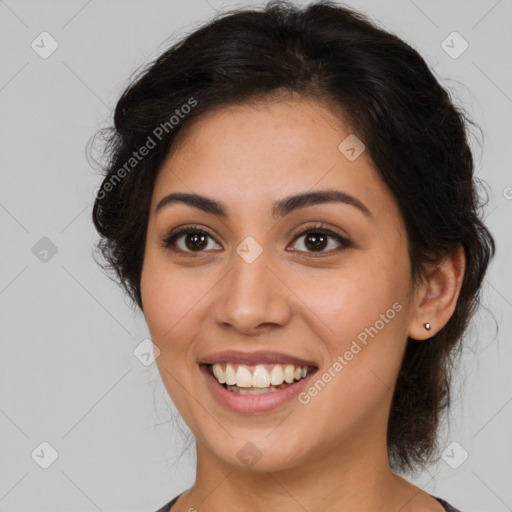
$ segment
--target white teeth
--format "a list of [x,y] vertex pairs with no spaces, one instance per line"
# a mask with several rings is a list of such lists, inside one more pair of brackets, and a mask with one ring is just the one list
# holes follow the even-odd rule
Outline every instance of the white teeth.
[[226,382],[224,373],[220,365],[221,364],[214,364],[213,367],[213,372],[215,376],[217,379],[221,384]]
[[257,388],[267,388],[271,383],[270,379],[270,375],[266,368],[262,365],[258,365],[255,369],[252,376],[252,387]]
[[[236,386],[240,388],[263,389],[274,391],[279,389],[274,387],[293,383],[294,381],[298,381],[307,376],[308,370],[308,366],[297,366],[290,364],[284,366],[279,364],[273,365],[270,373],[267,367],[270,365],[256,365],[252,373],[250,369],[243,365],[238,365],[236,372],[232,363],[227,363],[224,371],[220,363],[215,363],[212,367],[213,373],[219,383],[229,386]],[[249,394],[259,394],[253,392]]]
[[[225,379],[226,384],[229,385],[236,385],[237,379],[236,373],[231,364],[228,363],[226,366]],[[217,366],[220,370],[220,372],[223,372],[220,364],[217,364],[213,367]],[[218,381],[222,383],[220,380]]]
[[283,369],[281,365],[275,365],[272,370],[270,375],[271,379],[271,384],[274,385],[279,385],[283,383],[284,381],[284,373]]
[[294,379],[295,372],[295,368],[294,365],[286,365],[285,369],[284,370],[284,378],[287,383],[292,383]]
[[268,388],[239,388],[235,386],[227,386],[227,389],[232,392],[239,394],[250,395],[257,395],[270,393],[282,390],[278,388],[271,386]]
[[247,367],[240,365],[238,368],[236,376],[236,385],[239,387],[251,387],[252,385],[252,375],[250,371]]

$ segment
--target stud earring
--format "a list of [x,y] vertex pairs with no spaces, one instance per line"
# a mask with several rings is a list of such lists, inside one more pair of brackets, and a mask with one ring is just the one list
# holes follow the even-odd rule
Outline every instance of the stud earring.
[[430,330],[431,328],[431,324],[429,323],[424,323],[424,327],[426,330]]

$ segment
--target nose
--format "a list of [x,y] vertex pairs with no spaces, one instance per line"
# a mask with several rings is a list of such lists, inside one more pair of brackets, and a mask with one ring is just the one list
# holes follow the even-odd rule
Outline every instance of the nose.
[[264,250],[257,259],[249,263],[235,253],[231,269],[220,283],[213,309],[214,321],[224,329],[230,328],[246,335],[260,335],[272,329],[284,326],[290,320],[292,309],[290,302],[293,295],[280,276],[278,271],[272,268]]

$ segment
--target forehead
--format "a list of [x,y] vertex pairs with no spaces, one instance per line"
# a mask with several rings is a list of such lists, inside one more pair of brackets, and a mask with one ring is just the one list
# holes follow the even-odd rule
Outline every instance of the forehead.
[[339,147],[342,142],[353,135],[350,128],[326,106],[315,100],[298,98],[254,104],[233,105],[216,109],[197,118],[178,136],[157,177],[152,204],[152,210],[163,196],[174,191],[218,197],[234,211],[254,204],[264,208],[282,197],[304,192],[309,190],[334,188],[360,198],[372,210],[392,207],[393,199],[375,169],[368,153],[364,151],[354,160],[349,159]]

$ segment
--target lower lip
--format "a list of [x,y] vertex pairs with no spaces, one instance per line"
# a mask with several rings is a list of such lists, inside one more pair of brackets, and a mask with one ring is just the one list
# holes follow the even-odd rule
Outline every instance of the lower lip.
[[201,364],[200,368],[205,377],[207,386],[209,390],[214,397],[220,404],[234,412],[245,414],[255,414],[267,412],[275,410],[294,399],[307,386],[310,379],[316,372],[309,373],[306,377],[292,385],[282,389],[281,390],[258,395],[244,395],[227,390],[210,372],[206,365]]

